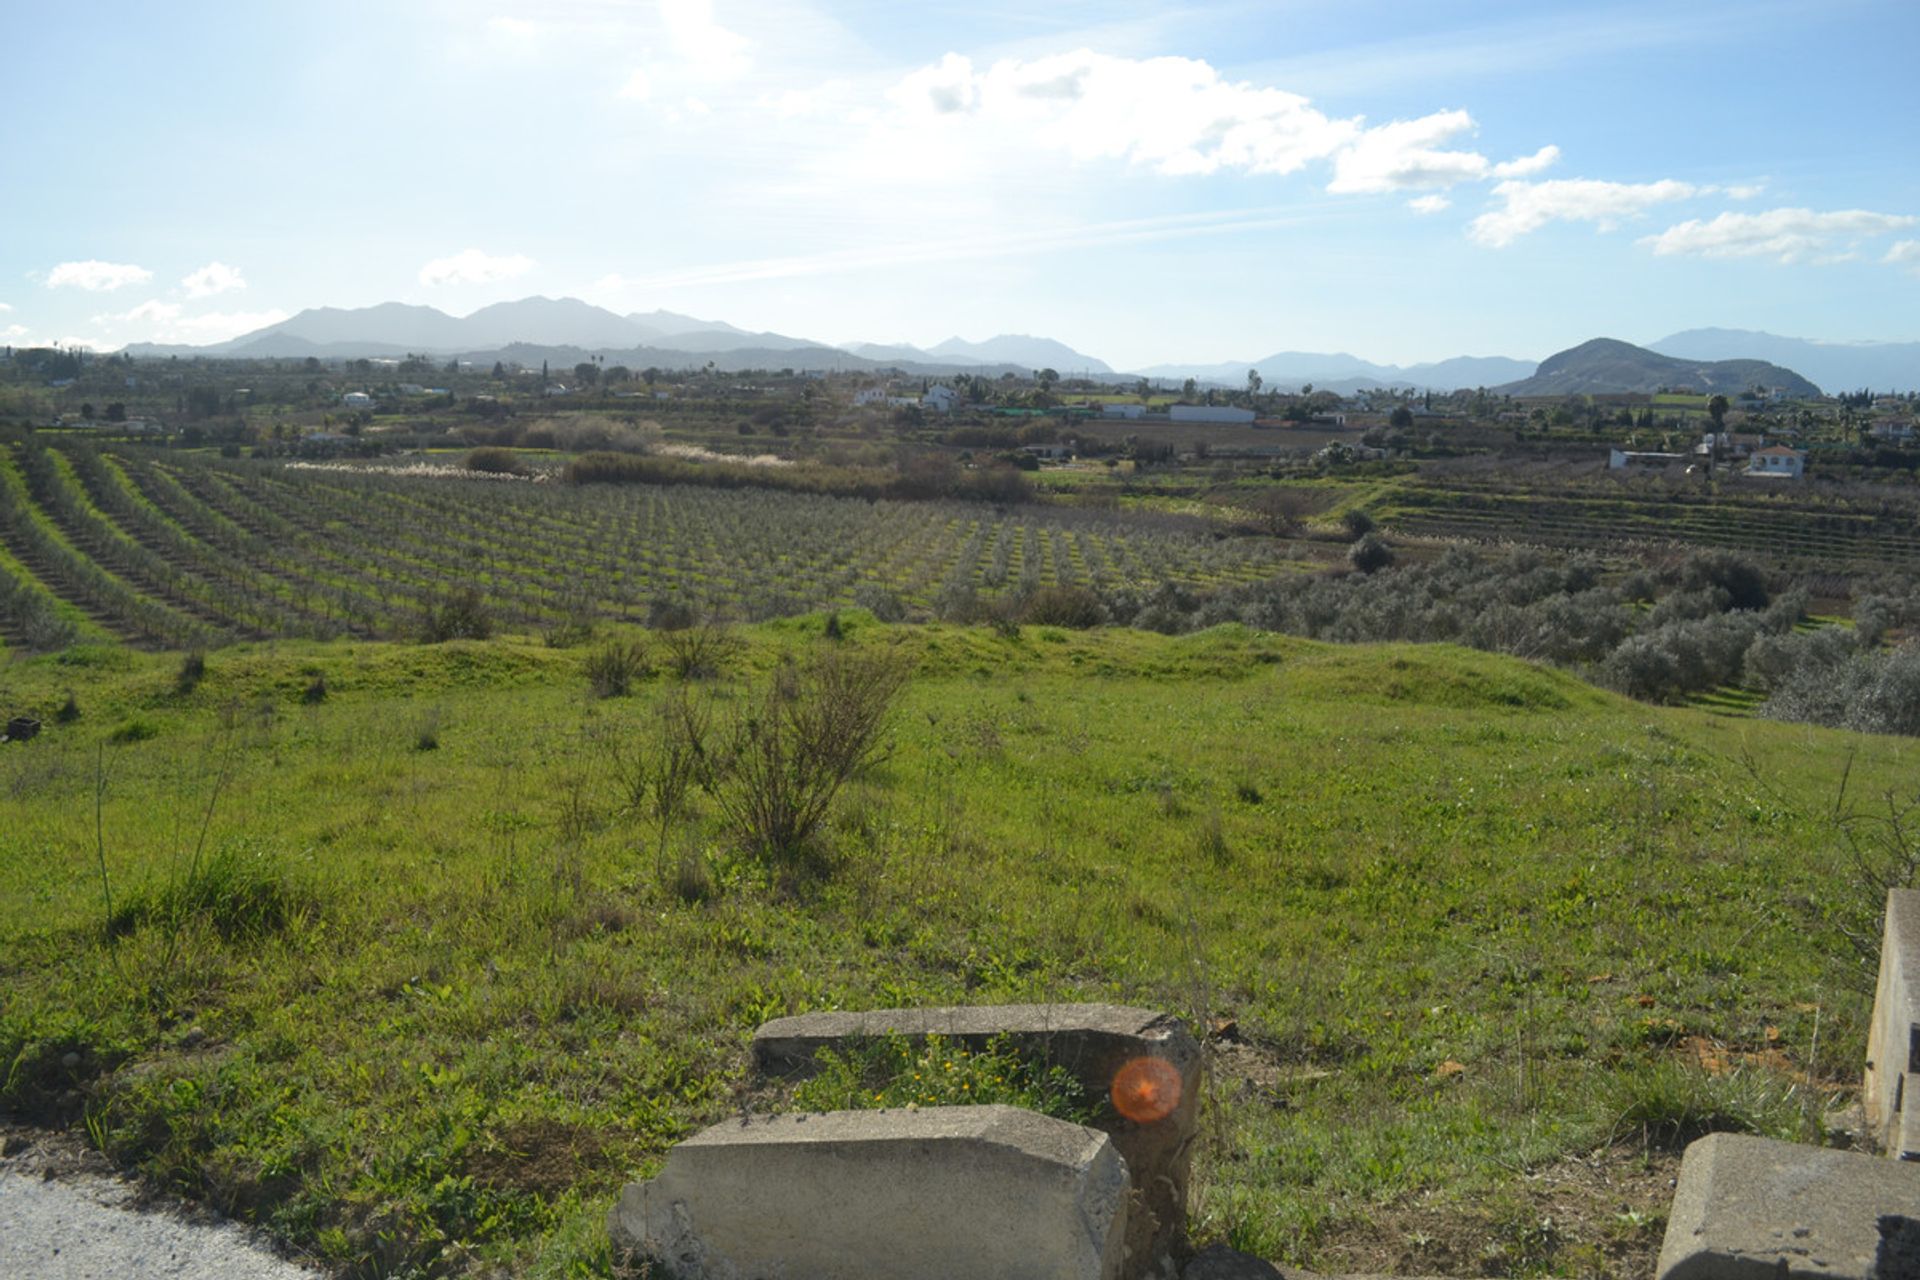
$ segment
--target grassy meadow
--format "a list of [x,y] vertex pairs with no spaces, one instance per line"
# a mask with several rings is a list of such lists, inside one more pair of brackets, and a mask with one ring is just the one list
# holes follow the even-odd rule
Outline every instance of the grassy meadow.
[[851,611],[836,642],[819,614],[742,628],[717,677],[689,687],[723,724],[779,664],[833,646],[893,653],[913,671],[888,723],[889,752],[844,790],[809,858],[772,865],[739,849],[705,795],[663,832],[631,798],[634,763],[677,679],[655,670],[623,697],[595,698],[585,673],[596,644],[566,650],[515,637],[427,646],[358,641],[256,643],[214,651],[198,673],[178,656],[86,645],[0,667],[0,704],[45,719],[38,739],[0,746],[0,1104],[41,1122],[78,1124],[115,1160],[167,1188],[260,1223],[297,1250],[351,1275],[608,1275],[603,1216],[620,1184],[653,1168],[674,1141],[743,1104],[747,1037],[762,1019],[811,1009],[1095,998],[1178,1010],[1215,1048],[1191,1229],[1288,1263],[1339,1267],[1345,1237],[1391,1223],[1408,1268],[1478,1274],[1629,1275],[1657,1250],[1665,1209],[1541,1210],[1541,1174],[1585,1164],[1659,1171],[1689,1136],[1720,1126],[1821,1142],[1860,1072],[1869,989],[1840,925],[1869,911],[1830,818],[1843,773],[1857,797],[1909,786],[1911,743],[1628,702],[1548,668],[1449,646],[1330,646],[1227,626],[1178,638],[1121,630],[882,625]]

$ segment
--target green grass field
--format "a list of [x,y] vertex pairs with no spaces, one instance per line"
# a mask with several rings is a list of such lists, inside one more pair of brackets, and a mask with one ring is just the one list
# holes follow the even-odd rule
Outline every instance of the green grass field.
[[[421,646],[343,641],[244,645],[212,653],[196,685],[173,656],[88,646],[0,667],[0,703],[47,720],[37,740],[0,746],[0,1102],[44,1122],[79,1124],[118,1163],[243,1217],[348,1274],[606,1275],[602,1217],[620,1183],[649,1170],[675,1140],[738,1106],[749,1033],[764,1018],[812,1009],[1087,998],[1172,1008],[1204,1031],[1231,1019],[1206,1111],[1192,1230],[1283,1260],[1338,1268],[1353,1233],[1392,1234],[1409,1266],[1477,1273],[1633,1275],[1658,1247],[1664,1208],[1540,1206],[1537,1175],[1601,1158],[1661,1176],[1684,1138],[1712,1126],[1814,1139],[1859,1072],[1868,997],[1837,922],[1865,911],[1825,817],[1848,762],[1858,794],[1907,785],[1911,744],[1630,703],[1556,672],[1459,648],[1326,646],[1228,627],[1177,639],[1126,631],[880,626],[852,612],[843,645],[896,651],[915,671],[890,723],[891,754],[843,794],[813,861],[783,870],[739,852],[707,801],[664,842],[626,803],[625,770],[672,681],[656,674],[626,698],[593,700],[583,673],[588,653],[514,639]],[[777,662],[828,645],[819,614],[750,628],[721,678],[694,690],[723,721]]]

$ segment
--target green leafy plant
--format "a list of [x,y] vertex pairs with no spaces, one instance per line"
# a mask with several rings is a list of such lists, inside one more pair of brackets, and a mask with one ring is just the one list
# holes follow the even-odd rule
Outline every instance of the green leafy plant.
[[816,1057],[821,1071],[798,1087],[792,1098],[794,1109],[813,1111],[866,1110],[898,1107],[997,1104],[1017,1106],[1077,1123],[1086,1123],[1093,1113],[1083,1089],[1064,1067],[1038,1064],[1019,1053],[1009,1036],[997,1036],[978,1050],[936,1034],[917,1039],[895,1033],[851,1043],[844,1050],[824,1049]]

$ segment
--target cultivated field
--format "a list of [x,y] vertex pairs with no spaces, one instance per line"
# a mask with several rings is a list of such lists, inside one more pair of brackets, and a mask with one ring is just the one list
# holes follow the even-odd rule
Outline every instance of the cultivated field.
[[[859,602],[873,591],[923,609],[945,588],[1000,589],[1062,584],[1145,590],[1166,581],[1204,588],[1258,579],[1276,571],[1283,549],[1257,537],[1219,540],[1197,523],[1057,508],[954,502],[880,502],[753,489],[574,486],[424,467],[310,466],[222,459],[207,453],[42,444],[16,436],[0,454],[0,567],[17,581],[15,614],[31,605],[70,620],[81,635],[184,648],[245,637],[415,636],[425,611],[452,586],[474,587],[504,626],[532,629],[576,617],[642,621],[657,600],[742,619]],[[5,634],[17,645],[25,639],[17,622]]]

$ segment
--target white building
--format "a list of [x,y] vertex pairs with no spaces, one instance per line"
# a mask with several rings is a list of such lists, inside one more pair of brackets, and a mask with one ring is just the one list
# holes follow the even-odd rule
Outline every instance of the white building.
[[1169,418],[1175,422],[1204,422],[1211,423],[1252,424],[1256,415],[1252,410],[1228,406],[1190,405],[1176,404],[1169,408]]
[[933,387],[923,396],[920,404],[943,414],[949,412],[961,403],[961,397],[953,388],[940,384]]
[[1676,453],[1624,450],[1612,447],[1609,458],[1609,469],[1618,470],[1634,469],[1661,470],[1677,464],[1686,464],[1689,455]]
[[1803,476],[1806,455],[1802,452],[1785,446],[1776,445],[1758,450],[1749,459],[1746,475],[1773,478],[1798,479]]
[[1137,420],[1143,418],[1147,411],[1147,406],[1143,404],[1117,403],[1105,403],[1102,408],[1103,417],[1120,419]]
[[372,410],[376,403],[371,395],[365,392],[353,391],[344,394],[342,398],[343,407],[350,410]]
[[854,406],[862,406],[886,402],[890,399],[888,390],[883,387],[862,388],[854,394],[853,400]]
[[1899,444],[1911,443],[1915,439],[1916,430],[1913,422],[1904,420],[1885,420],[1876,422],[1868,429],[1872,437],[1883,442]]

